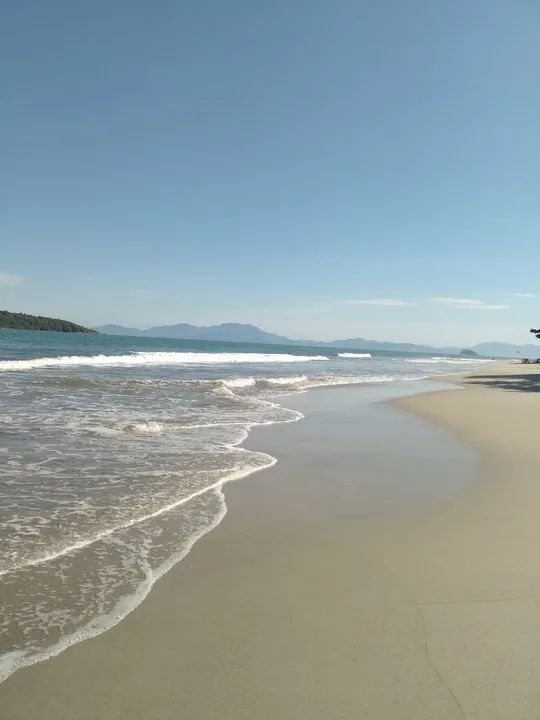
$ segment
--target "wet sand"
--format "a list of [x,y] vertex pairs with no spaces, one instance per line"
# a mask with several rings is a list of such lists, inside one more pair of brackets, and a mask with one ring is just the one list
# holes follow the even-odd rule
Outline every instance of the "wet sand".
[[[0,686],[1,720],[65,719],[226,720],[276,718],[366,718],[375,720],[479,718],[484,720],[537,718],[540,705],[540,559],[540,445],[536,439],[540,420],[540,395],[535,393],[535,369],[507,365],[488,369],[498,379],[473,378],[464,390],[439,391],[399,400],[397,409],[381,402],[399,389],[347,388],[326,389],[289,399],[288,404],[303,411],[307,419],[292,425],[255,429],[248,446],[274,454],[280,461],[273,468],[224,488],[229,512],[220,526],[196,544],[189,556],[156,584],[149,597],[118,626],[47,661],[18,672]],[[505,372],[524,376],[513,381]]]

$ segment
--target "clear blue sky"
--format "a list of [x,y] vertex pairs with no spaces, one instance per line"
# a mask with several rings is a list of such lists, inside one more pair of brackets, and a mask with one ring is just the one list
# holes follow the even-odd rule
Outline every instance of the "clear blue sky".
[[1,138],[0,235],[0,307],[65,317],[88,324],[115,322],[138,326],[186,321],[202,324],[236,320],[295,337],[328,338],[360,335],[374,338],[464,344],[487,339],[529,340],[528,327],[540,324],[540,298],[515,295],[540,295],[540,5],[533,0],[425,0],[366,2],[359,0],[153,0],[6,1],[0,7]]

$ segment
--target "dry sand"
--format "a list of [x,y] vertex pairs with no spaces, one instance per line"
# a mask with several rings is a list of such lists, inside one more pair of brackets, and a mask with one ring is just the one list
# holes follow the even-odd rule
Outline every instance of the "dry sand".
[[189,556],[157,584],[148,599],[117,627],[46,662],[18,672],[0,687],[1,720],[62,719],[229,720],[363,718],[371,720],[437,720],[458,718],[520,720],[540,718],[540,418],[540,367],[490,366],[459,391],[433,392],[396,401],[400,409],[365,403],[367,388],[315,391],[294,401],[308,416],[302,423],[255,431],[249,445],[278,455],[279,463],[270,470],[226,488],[229,512],[222,524],[197,544]]

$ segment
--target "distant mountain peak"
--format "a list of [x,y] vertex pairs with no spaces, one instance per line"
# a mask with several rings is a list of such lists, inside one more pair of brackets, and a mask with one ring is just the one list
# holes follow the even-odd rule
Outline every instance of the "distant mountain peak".
[[179,323],[153,327],[143,330],[110,324],[95,328],[97,331],[106,334],[141,336],[194,340],[207,340],[211,341],[257,343],[266,344],[292,344],[296,342],[288,338],[264,331],[254,325],[247,323],[226,322],[217,325],[205,326],[198,326],[187,323]]

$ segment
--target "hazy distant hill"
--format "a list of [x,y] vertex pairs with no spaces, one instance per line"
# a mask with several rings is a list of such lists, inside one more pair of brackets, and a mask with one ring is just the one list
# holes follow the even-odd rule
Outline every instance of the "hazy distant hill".
[[540,357],[540,342],[535,344],[517,345],[513,345],[508,343],[494,342],[484,342],[473,346],[473,350],[485,356],[508,357],[514,357],[518,356],[527,357]]
[[99,332],[107,334],[202,340],[270,344],[295,345],[311,345],[358,349],[375,349],[407,352],[420,351],[432,352],[434,348],[406,343],[381,342],[362,338],[354,338],[327,342],[308,340],[297,340],[267,332],[251,324],[227,323],[211,326],[197,326],[185,323],[153,327],[143,330],[110,324],[95,328]]
[[453,346],[441,347],[403,343],[381,342],[357,338],[353,339],[333,341],[332,345],[341,347],[406,352],[422,352],[438,354],[461,354],[464,349],[472,351],[483,357],[511,358],[522,357],[540,357],[540,344],[513,345],[508,343],[494,342],[483,342],[466,348]]
[[446,352],[457,353],[459,348],[435,348],[431,346],[408,343],[388,342],[379,341],[360,338],[348,338],[350,339],[337,340],[325,344],[336,347],[351,349],[368,349],[392,352]]
[[219,325],[204,327],[200,327],[185,323],[175,325],[154,327],[145,330],[145,335],[176,338],[233,342],[284,344],[291,344],[295,342],[285,337],[266,332],[255,326],[249,324],[231,323],[224,323]]
[[183,339],[270,344],[297,344],[298,342],[285,337],[266,332],[255,326],[249,324],[231,323],[225,323],[213,326],[197,326],[185,323],[153,327],[143,330],[110,324],[94,328],[99,332],[106,334],[155,337],[166,338]]
[[0,328],[19,330],[50,331],[67,332],[95,333],[95,331],[65,320],[42,316],[38,316],[21,313],[16,313],[5,311],[0,311]]
[[[106,325],[96,328],[97,331],[107,334],[215,341],[329,347],[363,350],[377,350],[391,352],[421,352],[437,354],[458,354],[465,348],[461,347],[437,347],[407,343],[384,342],[362,338],[351,338],[327,342],[308,340],[296,340],[264,331],[252,324],[227,323],[211,326],[196,326],[185,322],[173,325],[152,327],[146,330],[125,327],[118,325]],[[468,348],[483,356],[492,357],[540,356],[540,343],[533,345],[516,346],[509,344],[492,342],[494,343],[482,343]]]
[[143,336],[146,334],[145,331],[139,329],[126,327],[120,325],[112,324],[107,324],[102,326],[94,328],[97,332],[109,335],[124,336]]

